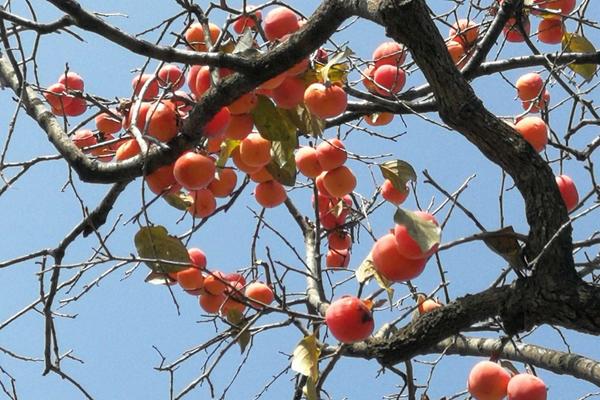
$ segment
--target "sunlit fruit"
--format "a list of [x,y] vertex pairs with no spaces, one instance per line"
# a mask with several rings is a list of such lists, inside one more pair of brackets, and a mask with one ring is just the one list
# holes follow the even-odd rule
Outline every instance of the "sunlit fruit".
[[367,124],[373,126],[381,126],[389,124],[393,119],[394,118],[394,114],[386,112],[381,112],[383,113],[377,113],[373,114],[365,115],[364,119]]
[[401,44],[393,41],[389,41],[381,44],[375,49],[372,55],[372,58],[375,64],[375,69],[383,65],[401,66],[404,62],[406,58],[406,51],[405,47]]
[[391,96],[401,91],[405,84],[406,80],[406,74],[403,69],[389,65],[383,65],[374,71],[374,81],[376,85],[375,89],[377,93],[383,96]]
[[307,177],[313,179],[323,172],[323,170],[318,160],[317,153],[316,149],[312,147],[308,146],[303,146],[298,149],[295,155],[295,160],[298,171]]
[[537,152],[541,152],[545,147],[548,141],[547,132],[548,129],[546,124],[540,117],[530,116],[520,120],[515,124],[515,128],[523,137]]
[[274,89],[272,97],[278,107],[285,109],[291,109],[303,102],[305,89],[305,83],[303,79],[291,76],[285,78],[281,84]]
[[205,218],[213,214],[216,208],[216,201],[214,196],[210,190],[206,189],[200,189],[189,192],[193,200],[193,204],[189,206],[188,210],[194,217]]
[[345,296],[332,302],[327,309],[325,316],[325,321],[332,335],[341,342],[346,343],[352,343],[364,340],[370,336],[374,328],[374,322],[371,310],[367,306],[361,299],[351,296]]
[[212,314],[218,313],[226,298],[224,294],[220,293],[215,295],[210,293],[204,293],[199,296],[199,303],[202,309],[206,312]]
[[171,193],[175,192],[179,190],[181,186],[177,183],[173,173],[173,164],[169,164],[158,168],[150,174],[146,176],[146,182],[151,191],[156,194]]
[[425,300],[421,302],[418,306],[418,310],[421,315],[442,307],[442,305],[436,301],[432,299],[425,299]]
[[352,241],[350,234],[346,232],[342,231],[333,231],[328,236],[328,248],[335,250],[346,250],[351,247]]
[[468,392],[477,400],[501,400],[506,396],[508,383],[511,377],[509,373],[498,364],[490,361],[481,361],[472,368],[468,377]]
[[81,115],[86,112],[87,108],[87,103],[85,99],[81,98],[73,98],[71,102],[68,106],[64,106],[62,109],[62,113],[67,116],[77,116]]
[[197,248],[189,248],[188,251],[188,255],[190,259],[190,261],[194,267],[202,270],[206,268],[207,264],[207,260],[206,255],[201,249]]
[[58,78],[58,83],[64,85],[67,90],[71,90],[84,91],[84,81],[82,77],[78,74],[72,71],[67,71],[69,72],[61,74]]
[[380,192],[385,200],[393,204],[397,205],[401,204],[405,201],[408,196],[409,192],[409,188],[410,187],[406,186],[406,191],[402,192],[394,187],[393,183],[389,179],[385,179],[380,189]]
[[323,171],[329,171],[343,165],[347,158],[347,153],[344,145],[342,141],[336,138],[325,140],[316,147],[316,153],[317,159]]
[[114,134],[120,131],[122,126],[120,116],[116,110],[112,110],[114,115],[105,112],[98,114],[95,118],[95,123],[98,130],[107,134]]
[[332,170],[326,172],[323,178],[323,183],[328,193],[335,197],[341,197],[352,192],[355,188],[357,183],[356,178],[351,170],[347,167],[343,165]]
[[262,282],[256,281],[247,285],[245,289],[245,296],[250,300],[255,300],[249,302],[254,308],[262,309],[264,304],[268,305],[272,303],[274,299],[274,293],[270,286]]
[[523,109],[529,112],[535,113],[540,112],[541,109],[547,107],[550,101],[550,93],[545,89],[541,97],[528,101],[523,101],[522,104]]
[[556,177],[555,178],[558,187],[566,208],[568,212],[572,211],[576,207],[579,202],[579,197],[577,189],[573,180],[568,176],[563,174]]
[[217,176],[209,183],[208,188],[213,194],[215,197],[222,198],[229,196],[233,191],[237,183],[237,175],[233,169],[229,168],[224,168],[219,170]]
[[393,282],[402,282],[416,278],[422,273],[425,267],[427,260],[426,258],[416,259],[409,259],[402,254],[398,248],[394,234],[389,233],[383,236],[376,241],[371,251],[373,263],[376,270],[385,278]]
[[151,105],[146,114],[147,124],[147,134],[156,138],[161,141],[166,142],[175,137],[178,131],[178,115],[173,103],[158,102]]
[[174,165],[174,175],[178,183],[185,188],[189,190],[194,190],[206,188],[210,182],[214,179],[216,168],[214,159],[205,155],[192,152],[186,152],[178,157]]
[[134,157],[140,153],[141,149],[137,140],[133,138],[132,139],[128,139],[121,143],[121,144],[116,151],[115,156],[115,160],[122,161]]
[[258,172],[264,166],[251,166],[247,164],[242,160],[240,155],[239,146],[232,151],[231,156],[232,159],[235,166],[241,171],[247,174],[252,174]]
[[339,250],[333,249],[329,249],[326,255],[326,266],[333,269],[346,268],[348,267],[350,259],[350,254],[348,249],[343,249]]
[[298,16],[295,12],[285,7],[277,7],[268,12],[263,21],[263,28],[267,40],[271,41],[281,38],[287,34],[297,31],[300,27]]
[[272,175],[268,170],[265,165],[265,167],[261,167],[258,171],[251,174],[249,174],[249,176],[252,181],[256,183],[261,183],[269,181],[274,179]]
[[[523,35],[515,18],[510,18],[503,29],[503,32],[507,41],[510,42],[522,42],[525,40]],[[531,27],[529,19],[527,17],[523,17],[522,22],[522,27],[524,31],[525,35],[529,36]]]
[[242,140],[239,147],[240,156],[242,161],[249,166],[261,167],[269,163],[271,159],[271,142],[257,133],[252,133]]
[[228,286],[227,282],[224,278],[224,274],[220,271],[213,271],[212,273],[207,275],[204,280],[204,290],[208,293],[215,295],[223,294],[227,290]]
[[304,102],[308,110],[313,114],[320,118],[331,118],[340,115],[346,110],[347,104],[347,94],[341,87],[334,85],[327,86],[321,83],[313,83],[307,87],[304,93]]
[[227,139],[236,140],[242,140],[246,138],[252,131],[254,126],[254,120],[251,114],[240,114],[236,115],[230,115],[230,121],[225,131],[224,137]]
[[514,375],[508,382],[507,390],[508,400],[547,400],[547,389],[545,383],[539,377],[525,373]]
[[542,78],[539,74],[533,72],[522,75],[517,81],[515,85],[517,89],[518,97],[524,101],[531,100],[539,96],[544,86],[544,82]]
[[268,208],[272,208],[277,206],[283,203],[287,199],[287,194],[282,184],[274,180],[260,183],[255,187],[254,193],[256,201],[263,207]]
[[67,95],[65,86],[61,83],[55,83],[47,88],[44,96],[51,107],[55,108],[60,109],[71,104],[73,97]]
[[260,10],[252,11],[252,7],[247,7],[248,14],[243,15],[238,18],[232,25],[233,29],[237,34],[241,34],[247,29],[254,29],[258,20],[259,23],[262,17],[262,14]]
[[542,42],[548,44],[556,44],[561,43],[562,38],[564,34],[564,25],[561,19],[548,18],[546,19],[541,19],[538,28],[538,39]]
[[204,279],[202,272],[199,268],[194,267],[190,267],[178,272],[177,273],[177,280],[180,286],[185,290],[194,291],[202,288]]
[[184,81],[183,73],[179,67],[173,64],[165,64],[158,71],[157,75],[161,83],[165,85],[170,85],[172,91],[182,88]]
[[[194,23],[186,30],[184,35],[187,42],[194,50],[203,52],[208,50],[208,43],[206,42],[206,38],[203,25],[200,23]],[[209,34],[211,42],[210,45],[215,44],[221,32],[220,28],[216,25],[212,23],[208,23],[209,30]]]
[[[139,95],[143,90],[142,99],[144,100],[148,100],[152,99],[157,96],[159,91],[159,87],[158,82],[153,75],[149,74],[144,74],[142,75],[138,75],[133,78],[132,83],[134,94]],[[149,81],[148,85],[146,83]]]
[[258,98],[255,92],[250,92],[243,95],[236,100],[227,107],[232,115],[245,114],[249,113],[254,109],[258,102]]
[[91,130],[85,129],[81,129],[76,131],[72,138],[73,143],[80,149],[91,146],[97,144],[97,138]]

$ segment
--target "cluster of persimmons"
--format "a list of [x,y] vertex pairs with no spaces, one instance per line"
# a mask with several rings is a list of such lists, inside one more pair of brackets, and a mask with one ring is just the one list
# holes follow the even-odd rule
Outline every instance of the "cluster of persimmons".
[[[202,129],[203,140],[197,147],[180,155],[174,163],[157,169],[144,177],[148,188],[158,196],[175,195],[185,197],[188,211],[195,217],[209,217],[216,210],[216,198],[228,198],[237,187],[238,173],[246,174],[257,184],[254,190],[255,200],[264,208],[276,207],[286,201],[287,192],[270,168],[274,158],[273,142],[257,131],[254,110],[262,101],[279,110],[305,109],[315,119],[334,118],[346,110],[347,98],[343,79],[330,79],[317,71],[328,61],[329,55],[321,49],[313,55],[221,109]],[[173,64],[165,64],[154,74],[140,74],[132,80],[133,97],[115,109],[105,109],[95,117],[96,131],[80,128],[71,138],[77,146],[101,161],[122,161],[138,155],[149,145],[168,142],[178,135],[195,102],[232,72],[224,68],[212,69],[207,66],[196,65],[183,69]],[[346,220],[352,208],[351,195],[358,181],[346,163],[349,154],[339,138],[324,139],[317,145],[298,146],[293,160],[298,171],[313,182],[318,192],[313,201],[320,225],[327,233],[328,251],[326,257],[326,267],[333,269],[346,268],[349,263],[352,238]],[[197,295],[203,311],[227,316],[233,311],[241,313],[249,306],[259,309],[269,305],[276,297],[270,285],[257,281],[247,284],[243,274],[207,270],[206,256],[200,249],[188,249],[191,267],[167,274],[190,294]],[[414,223],[397,223],[389,233],[376,240],[367,259],[380,279],[390,283],[410,281],[422,273],[429,258],[438,250],[440,229],[434,216],[426,211],[411,212]],[[511,400],[543,400],[546,392],[543,382],[531,375],[521,374],[513,377],[495,362],[482,362],[473,369],[467,383],[474,398],[490,400],[503,398],[507,393]],[[406,81],[405,63],[407,51],[403,44],[389,41],[379,45],[361,74],[363,83],[370,93],[390,99],[401,91]],[[548,127],[542,118],[528,115],[546,108],[551,98],[544,81],[538,73],[527,73],[516,82],[517,93],[526,112],[512,125],[537,152],[543,151],[548,141]],[[373,331],[372,303],[353,296],[344,296],[330,303],[325,316],[325,321],[332,335],[344,344],[367,339]],[[259,28],[267,41],[275,46],[301,27],[305,21],[287,7],[275,7],[263,18],[261,11],[250,10],[234,21],[232,28],[239,36]],[[69,70],[43,92],[56,116],[78,116],[86,111],[83,78]],[[573,10],[575,0],[536,0],[535,5],[557,13],[538,12],[542,17],[538,34],[539,41],[556,44],[564,34],[561,16]],[[452,59],[460,68],[464,65],[478,40],[479,30],[476,23],[463,18],[451,27],[447,47]],[[193,23],[184,33],[186,46],[197,51],[212,51],[224,33],[213,23]],[[379,188],[383,198],[396,206],[406,199],[410,188],[387,178]],[[578,194],[572,179],[564,174],[555,179],[569,212],[578,204]],[[388,124],[394,116],[390,113],[380,113],[365,116],[365,123],[372,125]],[[442,307],[436,300],[419,298],[418,311],[422,314]],[[507,41],[522,40],[521,32],[511,21],[505,30]],[[431,231],[439,238],[428,242],[418,238],[420,228]]]

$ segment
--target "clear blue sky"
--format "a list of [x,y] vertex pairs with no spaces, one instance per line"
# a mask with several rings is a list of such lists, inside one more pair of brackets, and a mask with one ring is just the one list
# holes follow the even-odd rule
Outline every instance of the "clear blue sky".
[[[182,313],[178,316],[167,289],[143,283],[148,268],[141,266],[127,278],[127,266],[111,274],[82,298],[58,311],[77,318],[56,318],[61,353],[71,350],[84,364],[66,358],[61,365],[97,399],[163,399],[168,397],[168,375],[153,370],[161,362],[155,346],[170,360],[215,335],[215,326],[203,320],[196,298],[173,288]],[[433,202],[435,209],[445,198],[424,182],[423,169],[447,190],[454,191],[472,174],[477,174],[460,199],[490,231],[499,228],[498,201],[501,172],[458,134],[442,129],[417,116],[398,117],[380,132],[390,134],[405,133],[395,145],[354,131],[346,142],[349,151],[366,155],[393,153],[394,157],[410,162],[419,173],[417,196],[422,208]],[[0,213],[4,234],[0,239],[0,260],[55,246],[81,219],[81,209],[70,188],[61,191],[69,172],[64,162],[56,161],[37,166],[0,198]],[[43,36],[37,58],[41,85],[53,84],[66,63],[86,79],[86,91],[108,98],[130,96],[131,71],[142,66],[145,60],[97,37],[74,29],[86,39],[84,44],[67,34]],[[209,267],[231,272],[250,265],[250,245],[256,222],[250,210],[261,211],[251,195],[251,184],[235,207],[226,214],[217,216],[196,233],[189,244],[207,252]],[[297,329],[269,331],[256,336],[247,362],[226,398],[252,399],[271,378],[290,364],[287,356],[302,337]],[[452,298],[485,289],[506,263],[478,242],[455,248],[441,254]],[[342,360],[324,387],[333,399],[375,399],[394,392],[403,383],[389,372],[375,380],[379,367],[373,362]],[[21,399],[77,399],[82,397],[74,388],[53,374],[42,378],[43,363],[17,361],[0,352],[0,365],[15,376]],[[36,299],[39,265],[31,261],[0,270],[0,323]],[[85,2],[85,6],[96,11],[129,15],[111,17],[108,21],[131,33],[140,32],[176,12],[175,2]],[[113,254],[126,257],[135,252],[133,239],[137,226],[122,224],[141,208],[141,180],[130,185],[118,201],[102,233],[117,225],[108,243]],[[33,358],[43,358],[43,317],[33,311],[0,331],[0,346]],[[428,394],[432,400],[464,390],[468,371],[475,358],[445,357],[436,369]],[[491,111],[507,117],[522,112],[513,88],[497,77],[485,77],[474,82],[474,87]],[[20,117],[7,161],[18,161],[56,152],[36,125]],[[334,37],[337,44],[347,43],[359,57],[369,58],[375,46],[385,39],[383,28],[359,21]],[[592,386],[568,377],[539,372],[550,387],[549,399],[574,399],[594,390]],[[181,213],[160,201],[149,208],[150,220],[179,235],[193,225],[189,216],[177,223]],[[272,257],[300,268],[298,260],[274,235],[263,229],[257,246],[259,258],[265,258],[269,247]],[[283,207],[266,211],[267,221],[281,231],[299,250],[303,249],[300,233]],[[218,399],[244,356],[235,348],[227,354],[212,379]],[[505,224],[526,233],[521,198],[515,190],[506,192]],[[460,212],[455,210],[443,233],[443,243],[478,232],[477,228]],[[201,353],[182,365],[175,378],[176,392],[198,376],[207,354]],[[98,246],[97,238],[89,237],[71,246],[63,263],[74,264],[87,260]],[[392,226],[393,207],[385,203],[368,220],[376,237],[385,234]],[[597,342],[592,336],[568,335],[571,350],[600,360]],[[360,178],[356,192],[370,197],[376,186],[366,165],[355,160],[348,162]],[[93,208],[109,187],[82,183],[75,178],[76,187],[88,208]],[[566,349],[559,335],[550,328],[539,328],[526,342]],[[274,383],[263,399],[291,398],[293,374],[289,372]],[[92,267],[70,293],[61,292],[58,301],[71,297],[116,263],[110,262]],[[432,292],[440,281],[435,262],[431,259],[425,273],[413,282],[423,292]],[[363,231],[353,248],[351,267],[356,267],[368,252],[373,242]],[[310,191],[298,188],[290,194],[302,212],[310,212]],[[3,105],[0,120],[6,128],[14,110],[9,91],[0,92]],[[584,239],[596,228],[591,217],[575,224],[574,239]],[[569,105],[563,105],[552,114],[552,128],[563,133]],[[565,172],[584,182],[580,194],[590,190],[581,166],[567,161]],[[404,312],[397,309],[376,312],[376,327]],[[304,280],[299,276],[290,276],[288,292],[304,292]],[[37,3],[41,20],[48,21],[59,15],[49,6]],[[525,45],[512,45],[501,51],[500,59],[525,52]],[[358,290],[352,279],[336,289],[336,297]],[[422,75],[412,67],[406,87],[423,84]],[[551,88],[553,105],[567,96],[557,85]],[[318,1],[293,2],[308,15]],[[199,399],[210,398],[207,384],[188,397]],[[329,274],[335,283],[349,277],[351,272],[342,271]],[[428,367],[414,363],[420,382],[427,376]],[[577,145],[582,146],[598,133],[591,128]],[[447,1],[431,5],[437,10],[448,10],[454,2]],[[396,301],[408,294],[406,286],[396,286]],[[261,325],[284,320],[281,315],[266,316]],[[504,74],[513,83],[522,70]],[[598,33],[588,29],[592,42],[600,43]],[[412,195],[403,207],[418,208]],[[370,168],[379,184],[382,180],[376,168]],[[76,273],[77,269],[63,271],[63,278]],[[543,51],[554,51],[558,48],[541,44]],[[182,21],[178,21],[170,31],[180,31]],[[441,220],[448,214],[448,206],[439,213]],[[372,283],[365,292],[369,293],[377,287]],[[223,323],[216,323],[217,330],[225,329]],[[418,359],[435,360],[435,355]],[[473,18],[481,23],[482,15]]]

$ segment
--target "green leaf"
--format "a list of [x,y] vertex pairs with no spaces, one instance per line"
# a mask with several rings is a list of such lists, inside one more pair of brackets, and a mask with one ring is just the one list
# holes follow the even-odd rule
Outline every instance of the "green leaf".
[[408,193],[407,186],[408,181],[416,182],[417,178],[415,170],[408,162],[401,160],[391,160],[378,165],[384,178],[390,180],[394,188],[404,194]]
[[274,105],[272,101],[265,96],[260,95],[258,98],[257,106],[253,109],[252,114],[255,125],[263,138],[273,141],[277,141],[288,140],[291,136],[296,134],[296,128],[289,118],[286,113],[282,112]]
[[355,272],[355,275],[359,283],[366,283],[369,279],[374,278],[377,283],[380,287],[386,291],[390,305],[393,301],[394,290],[391,286],[392,282],[391,282],[380,274],[376,269],[372,259],[372,255],[370,252]]
[[293,352],[291,367],[294,371],[313,379],[315,383],[319,375],[318,366],[318,361],[320,354],[320,350],[317,345],[317,341],[315,335],[308,335],[303,338],[296,347]]
[[216,168],[223,168],[234,150],[238,147],[241,141],[229,139],[225,139],[221,144],[220,148],[220,152],[218,160],[216,162]]
[[396,224],[403,225],[407,228],[409,235],[416,241],[420,248],[424,253],[429,251],[436,245],[440,243],[441,237],[441,228],[434,223],[430,221],[425,220],[413,212],[398,208],[394,216],[394,220]]
[[250,331],[247,326],[248,322],[242,313],[238,310],[233,309],[228,311],[227,315],[227,319],[231,324],[235,325],[235,331],[237,335],[237,342],[240,348],[242,354],[250,341],[251,337]]
[[[562,47],[564,51],[571,52],[592,53],[596,51],[594,45],[586,38],[575,33],[571,33],[565,32],[562,39]],[[569,63],[568,67],[587,81],[590,81],[596,73],[597,68],[597,64],[579,64]]]
[[350,48],[346,47],[343,51],[337,53],[322,67],[317,71],[321,76],[321,80],[324,82],[345,82],[347,74],[348,69],[348,65],[344,63],[345,60],[354,54],[354,53]]
[[147,226],[140,229],[135,235],[134,240],[138,255],[142,258],[161,261],[143,261],[153,272],[162,273],[178,272],[189,267],[190,262],[187,250],[179,238],[169,235],[166,227],[160,226],[155,226],[151,227]]
[[164,200],[170,205],[175,208],[184,211],[188,209],[193,203],[193,197],[181,191],[180,191],[176,193],[171,193],[163,195]]
[[295,184],[297,171],[294,154],[294,150],[297,146],[297,139],[295,133],[289,140],[281,141],[273,141],[271,145],[272,156],[272,160],[266,167],[269,173],[280,183],[287,186],[294,186]]
[[[521,248],[516,238],[512,236],[515,232],[512,226],[509,226],[493,232],[488,233],[497,233],[498,237],[488,237],[484,239],[485,244],[491,249],[507,261],[509,265],[521,268],[525,268],[525,263],[521,255]],[[501,235],[506,234],[506,237]]]
[[308,111],[304,105],[300,105],[290,110],[282,110],[282,112],[286,114],[290,120],[300,132],[315,137],[321,137],[325,127],[325,121],[315,116]]

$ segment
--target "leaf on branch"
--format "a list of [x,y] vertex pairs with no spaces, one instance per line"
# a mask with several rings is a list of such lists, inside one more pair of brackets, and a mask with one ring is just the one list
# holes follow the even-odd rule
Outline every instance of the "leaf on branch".
[[421,251],[425,253],[431,250],[434,246],[439,245],[441,238],[441,228],[433,222],[424,219],[414,212],[398,208],[394,215],[394,222],[400,225],[404,225],[408,231],[409,235],[417,242]]
[[239,39],[232,52],[234,54],[251,58],[259,56],[262,53],[257,49],[254,46],[255,39],[252,30],[247,29],[242,35]]
[[386,291],[390,305],[393,301],[394,290],[391,286],[391,282],[380,274],[376,269],[373,262],[371,253],[369,253],[355,272],[356,277],[358,282],[362,284],[366,282],[372,278],[374,278],[377,283],[380,287]]
[[297,138],[295,133],[286,140],[278,141],[273,141],[271,145],[272,159],[270,163],[266,167],[268,171],[273,177],[276,180],[282,184],[288,186],[294,186],[295,184],[297,171],[295,160],[294,151],[297,146]]
[[325,121],[315,116],[308,111],[304,105],[300,105],[290,110],[280,110],[287,115],[289,119],[301,133],[307,134],[316,137],[321,137],[325,127]]
[[[562,39],[562,49],[567,52],[571,52],[592,53],[596,51],[594,46],[586,37],[573,33],[565,32]],[[579,64],[569,63],[568,67],[587,81],[590,81],[596,73],[597,68],[597,64]]]
[[347,76],[349,67],[345,60],[355,53],[350,48],[346,47],[343,51],[337,53],[323,66],[317,66],[316,69],[319,80],[323,82],[340,83],[345,83]]
[[145,277],[144,282],[154,285],[173,285],[177,283],[174,279],[170,278],[167,274],[159,273],[152,271]]
[[[492,250],[499,255],[509,263],[509,265],[521,268],[525,267],[525,264],[521,256],[521,248],[516,238],[512,236],[515,232],[512,226],[508,226],[494,232],[499,235],[496,237],[488,237],[484,239],[484,243]],[[506,237],[502,235],[506,233]]]
[[292,136],[296,136],[296,128],[293,123],[289,118],[287,114],[283,112],[274,105],[272,101],[265,96],[260,95],[256,106],[252,112],[255,124],[261,136],[266,139],[273,141],[278,141],[287,140]]
[[134,237],[134,241],[138,254],[142,258],[161,261],[143,261],[154,272],[165,274],[163,273],[177,272],[182,270],[188,268],[190,261],[188,253],[186,248],[180,239],[170,235],[165,227],[161,226],[155,226],[151,227],[147,226],[140,229]]
[[227,315],[227,319],[231,324],[235,325],[234,331],[238,337],[237,338],[237,342],[240,348],[242,354],[250,341],[251,337],[250,331],[247,326],[248,325],[248,321],[240,311],[235,309],[233,309],[228,311]]
[[294,371],[310,378],[315,382],[317,381],[319,374],[318,365],[318,361],[320,354],[320,350],[317,345],[317,341],[315,335],[308,335],[301,340],[296,347],[293,352],[291,367]]
[[178,192],[166,194],[162,196],[167,203],[171,206],[179,210],[185,211],[193,204],[193,200],[192,196],[181,191]]
[[306,384],[303,388],[303,393],[306,398],[306,400],[319,400],[319,396],[318,398],[317,393],[315,382],[311,377],[308,377],[307,380]]
[[221,144],[220,149],[220,153],[217,161],[216,162],[216,168],[224,168],[228,159],[233,151],[238,147],[241,141],[239,140],[225,139]]
[[401,160],[391,160],[378,165],[384,178],[390,180],[394,188],[404,194],[408,192],[406,185],[410,181],[416,182],[417,178],[415,170],[408,162]]

